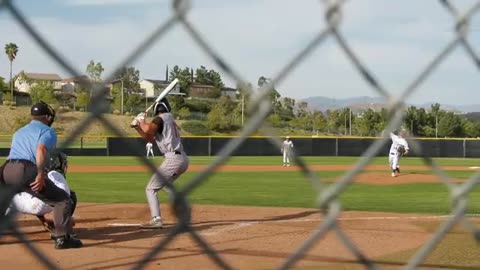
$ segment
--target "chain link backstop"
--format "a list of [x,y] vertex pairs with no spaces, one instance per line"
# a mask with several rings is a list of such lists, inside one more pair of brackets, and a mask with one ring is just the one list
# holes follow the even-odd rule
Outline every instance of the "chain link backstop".
[[[444,7],[452,16],[452,25],[455,31],[451,39],[408,84],[398,97],[391,96],[380,81],[349,45],[347,37],[342,34],[339,27],[345,19],[342,15],[342,8],[349,3],[344,0],[326,0],[319,3],[325,5],[325,12],[317,14],[326,20],[326,27],[319,30],[315,37],[303,47],[301,51],[294,53],[270,83],[262,87],[257,95],[252,98],[248,110],[252,116],[237,138],[231,139],[214,160],[205,170],[198,174],[179,191],[170,185],[170,200],[178,220],[176,226],[159,244],[154,247],[135,265],[134,269],[141,269],[154,257],[163,251],[165,247],[181,233],[188,233],[214,262],[222,269],[234,269],[234,265],[230,265],[219,256],[215,249],[192,228],[190,222],[191,214],[188,199],[191,192],[208,179],[215,169],[227,161],[233,152],[250,135],[260,129],[276,145],[281,145],[278,135],[265,121],[273,106],[268,98],[269,91],[273,86],[279,84],[322,43],[329,39],[333,39],[365,81],[376,93],[390,100],[389,106],[391,117],[384,136],[371,145],[351,170],[345,173],[339,181],[326,188],[300,156],[295,156],[295,161],[318,194],[317,205],[323,217],[305,242],[279,265],[277,269],[290,269],[316,243],[328,232],[333,232],[347,249],[368,269],[375,269],[379,267],[362,252],[339,226],[338,219],[342,209],[338,199],[339,195],[353,182],[354,176],[360,173],[388,140],[388,133],[400,127],[405,107],[404,100],[417,90],[422,83],[430,76],[454,49],[459,46],[463,47],[476,66],[480,68],[480,60],[468,39],[468,26],[471,19],[480,7],[479,0],[465,12],[460,12],[455,6],[455,1],[439,0],[438,4]],[[416,269],[455,224],[462,223],[476,239],[480,239],[480,232],[475,224],[465,216],[468,194],[480,181],[480,172],[475,173],[469,180],[460,185],[454,184],[450,178],[431,158],[423,156],[424,163],[429,165],[442,183],[448,188],[451,201],[451,215],[436,231],[434,235],[409,260],[404,269]],[[172,0],[173,15],[155,29],[142,43],[123,59],[117,70],[110,75],[106,81],[111,81],[120,68],[129,65],[155,44],[174,26],[181,25],[191,37],[199,48],[212,59],[220,69],[238,83],[245,81],[239,73],[234,70],[233,63],[226,62],[219,51],[214,50],[206,37],[200,34],[195,25],[189,21],[190,1],[186,0]],[[72,76],[81,75],[66,59],[62,58],[49,41],[45,39],[15,5],[14,1],[4,0],[0,2],[0,11],[9,12],[15,20],[43,50],[52,59]],[[98,120],[117,136],[126,136],[123,132],[104,117],[107,102],[102,87],[98,87],[96,94],[91,101],[92,110],[88,117],[82,120],[58,148],[66,148],[87,129],[92,120]],[[52,260],[40,252],[17,227],[15,220],[15,214],[12,210],[6,217],[0,217],[0,237],[7,228],[49,269],[57,269]],[[13,194],[12,190],[3,188],[0,192],[0,209],[4,210],[8,206]],[[423,149],[414,141],[409,141],[413,151],[421,155]],[[140,155],[143,162],[155,173],[155,165],[149,160]],[[89,87],[88,82],[84,81],[84,86]]]

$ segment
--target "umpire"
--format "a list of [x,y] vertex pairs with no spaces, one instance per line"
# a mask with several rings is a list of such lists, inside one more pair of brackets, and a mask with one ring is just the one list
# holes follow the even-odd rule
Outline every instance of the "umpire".
[[71,216],[70,215],[73,203],[66,192],[58,187],[46,177],[48,164],[49,156],[55,148],[57,141],[57,136],[54,130],[50,127],[55,119],[55,112],[52,107],[44,102],[35,103],[31,108],[31,122],[27,124],[14,133],[10,150],[6,163],[3,170],[3,182],[8,185],[16,186],[18,191],[24,191],[52,206],[53,208],[53,220],[55,228],[52,233],[52,239],[54,240],[56,249],[78,248],[82,246],[82,242],[72,236],[73,232]]

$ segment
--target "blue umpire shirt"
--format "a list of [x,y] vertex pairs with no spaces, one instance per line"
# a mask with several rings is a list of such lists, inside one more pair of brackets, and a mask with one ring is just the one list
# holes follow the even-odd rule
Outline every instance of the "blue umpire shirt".
[[30,123],[21,128],[16,132],[14,133],[11,146],[9,155],[7,159],[19,159],[28,160],[36,164],[36,155],[37,145],[41,144],[45,145],[49,153],[55,148],[57,141],[57,136],[55,132],[52,128],[45,124],[37,120],[32,120]]

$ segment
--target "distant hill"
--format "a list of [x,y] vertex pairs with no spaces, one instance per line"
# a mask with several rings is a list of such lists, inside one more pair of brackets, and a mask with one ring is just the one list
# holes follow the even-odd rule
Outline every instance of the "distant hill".
[[[386,99],[382,97],[374,97],[362,96],[347,98],[337,99],[320,96],[313,97],[309,97],[302,100],[308,103],[309,107],[314,110],[326,111],[327,110],[342,109],[340,108],[350,107],[354,110],[362,110],[366,109],[371,108],[375,110],[379,110],[384,107],[386,107]],[[480,112],[480,104],[463,105],[459,105],[441,104],[441,109],[449,111],[453,111],[461,113]],[[418,108],[422,108],[429,109],[431,105],[436,102],[430,102],[432,103],[416,104],[407,104],[407,106],[415,106]]]

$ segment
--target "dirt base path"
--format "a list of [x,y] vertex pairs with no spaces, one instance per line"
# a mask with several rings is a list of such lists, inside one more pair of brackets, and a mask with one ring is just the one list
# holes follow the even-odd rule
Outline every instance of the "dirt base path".
[[[111,166],[71,165],[68,170],[71,172],[141,172],[150,170],[146,165],[119,165]],[[284,171],[297,171],[301,169],[297,166],[285,167],[274,165],[222,165],[216,171],[241,172],[251,171],[256,172],[263,171],[267,172]],[[309,168],[316,171],[347,171],[354,167],[350,165],[309,165]],[[411,165],[409,166],[402,166],[402,170],[419,171],[432,171],[431,167]],[[368,171],[383,171],[389,170],[387,165],[369,165],[364,169]],[[475,170],[466,166],[443,166],[443,170],[458,171],[462,171]],[[190,165],[188,171],[192,171],[194,172],[204,170],[208,167],[205,165]]]
[[[192,211],[192,226],[227,263],[235,269],[277,269],[312,233],[323,219],[316,209],[251,207],[209,206],[194,205]],[[86,246],[76,250],[54,250],[48,235],[33,217],[24,215],[18,217],[20,226],[32,243],[50,257],[56,265],[63,269],[129,269],[154,247],[168,236],[176,221],[167,207],[162,207],[167,228],[159,230],[146,230],[138,229],[138,223],[147,220],[149,216],[147,206],[142,204],[91,204],[81,203],[76,214],[76,232]],[[369,258],[374,259],[404,251],[418,248],[431,236],[420,223],[436,221],[440,223],[441,217],[406,214],[347,212],[340,217],[340,227]],[[148,265],[146,269],[220,269],[188,234],[182,234],[176,238],[159,254]],[[355,257],[343,246],[334,233],[330,232],[307,252],[305,257],[295,266],[316,269],[331,269],[332,267],[350,265],[347,269],[355,269]],[[13,235],[6,235],[0,239],[1,268],[10,269],[42,269],[42,266]]]

